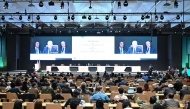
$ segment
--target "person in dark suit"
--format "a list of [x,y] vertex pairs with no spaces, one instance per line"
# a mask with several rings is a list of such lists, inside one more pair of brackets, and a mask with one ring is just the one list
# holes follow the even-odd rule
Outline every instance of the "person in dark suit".
[[142,49],[136,46],[138,45],[137,41],[133,41],[132,44],[128,49],[127,54],[135,54],[142,53]]
[[15,83],[11,83],[11,89],[7,91],[9,92],[14,93],[16,93],[17,95],[22,93],[20,91],[18,88],[15,88]]
[[153,68],[154,67],[150,64],[148,68],[148,71],[149,75],[152,75]]
[[63,40],[61,43],[61,47],[59,49],[59,53],[62,54],[70,54],[71,52],[69,48],[65,46],[67,45],[66,44]]
[[190,94],[190,90],[188,89],[187,85],[183,85],[183,88],[181,89],[179,95],[180,93],[180,99],[182,100],[185,94]]
[[176,90],[174,89],[172,84],[170,84],[169,83],[168,88],[165,89],[164,94],[165,98],[167,98],[169,93],[171,93],[176,94]]
[[109,86],[115,86],[115,84],[113,80],[114,79],[110,79],[110,82],[106,84]]
[[36,47],[32,48],[32,53],[36,54],[40,54],[42,52],[40,47],[40,43],[38,41],[37,43],[36,41],[35,46]]
[[46,46],[44,47],[43,52],[45,54],[50,54],[58,52],[56,51],[58,50],[54,47],[53,46],[53,42],[52,41],[48,41]]
[[166,100],[165,98],[162,105],[165,109],[168,108],[179,108],[180,107],[179,102],[177,99],[173,99],[174,97],[174,93],[170,93],[169,92],[168,97]]
[[175,85],[174,83],[174,88],[176,91],[180,91],[182,89],[183,83],[178,79],[177,78]]
[[150,41],[147,41],[146,44],[146,46],[143,51],[144,51],[145,54],[156,54],[156,52],[155,48],[151,47]]
[[117,49],[116,47],[115,54],[126,54],[126,49],[124,47],[124,42],[120,42],[119,45],[119,47]]
[[119,81],[118,88],[120,85],[124,85],[128,86],[128,83],[123,80],[120,82]]
[[70,93],[73,97],[73,93],[70,87],[70,83],[66,83],[65,85],[66,86],[62,88],[62,93]]

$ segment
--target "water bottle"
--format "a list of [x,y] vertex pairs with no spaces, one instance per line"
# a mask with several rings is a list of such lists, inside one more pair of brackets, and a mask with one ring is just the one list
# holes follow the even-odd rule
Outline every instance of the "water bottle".
[[156,99],[156,103],[159,103],[159,96],[156,96],[157,100]]
[[137,99],[137,103],[140,104],[141,102],[139,96]]

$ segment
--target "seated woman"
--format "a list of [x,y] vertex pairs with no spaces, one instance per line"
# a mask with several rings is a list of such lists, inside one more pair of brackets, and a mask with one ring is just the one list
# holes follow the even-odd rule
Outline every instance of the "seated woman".
[[43,109],[42,105],[42,101],[37,101],[39,100],[35,101],[34,108],[35,109]]
[[61,91],[61,87],[58,86],[56,92],[56,96],[55,94],[52,98],[52,100],[64,100],[64,96],[63,98],[60,94],[62,90]]
[[86,85],[83,84],[82,86],[81,84],[82,94],[87,94],[91,95],[95,94],[86,89]]
[[145,82],[143,91],[150,91],[150,89],[148,83],[146,83]]

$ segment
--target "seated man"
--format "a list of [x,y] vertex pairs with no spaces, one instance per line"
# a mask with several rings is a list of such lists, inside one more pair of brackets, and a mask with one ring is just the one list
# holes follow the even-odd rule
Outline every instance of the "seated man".
[[55,94],[55,93],[53,89],[53,88],[50,87],[50,83],[48,83],[47,82],[46,87],[42,88],[41,93],[44,94],[51,94],[53,97]]
[[163,88],[159,87],[160,86],[156,83],[152,85],[153,87],[153,92],[156,91],[154,92],[162,91],[162,89]]
[[124,89],[123,88],[119,88],[118,91],[119,91],[119,95],[117,95],[114,97],[114,101],[119,102],[120,101],[122,101],[129,98],[124,94]]
[[164,99],[162,106],[166,108],[179,108],[180,107],[179,102],[178,100],[172,98],[174,98],[174,93],[170,93],[169,92],[168,97],[167,99]]
[[70,83],[66,83],[65,85],[66,86],[62,88],[62,93],[70,93],[71,95],[72,96],[73,96],[72,89],[70,87]]
[[188,89],[187,85],[183,85],[182,89],[180,91],[180,99],[182,100],[185,94],[190,94],[190,90]]
[[104,91],[103,92],[103,87],[99,86],[101,87],[97,87],[97,89],[98,93],[95,94],[91,97],[90,102],[100,99],[102,99],[104,101],[109,101],[110,99],[107,95],[103,93]]
[[123,85],[129,86],[128,85],[128,83],[123,80],[120,82],[119,82],[118,86]]
[[139,109],[153,109],[154,104],[155,104],[157,99],[156,98],[155,96],[151,96],[149,102],[150,103],[146,103],[142,105],[141,106]]
[[33,83],[32,84],[32,88],[30,88],[28,92],[30,93],[28,94],[34,94],[37,99],[39,95],[39,92],[37,88],[37,84],[35,82]]
[[168,84],[168,88],[165,89],[164,94],[165,98],[167,98],[168,94],[171,93],[176,94],[176,90],[174,89],[172,84]]
[[110,79],[110,82],[106,84],[109,86],[115,86],[115,84],[113,80],[114,79]]

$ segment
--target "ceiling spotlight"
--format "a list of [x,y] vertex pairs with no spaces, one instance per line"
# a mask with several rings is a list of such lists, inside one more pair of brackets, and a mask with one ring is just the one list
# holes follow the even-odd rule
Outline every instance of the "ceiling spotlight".
[[145,18],[145,16],[143,14],[141,17],[141,20],[144,20]]
[[116,16],[115,17],[114,15],[113,20],[116,21]]
[[180,19],[180,15],[177,15],[176,18],[178,21]]
[[107,21],[109,18],[109,16],[107,14],[105,18]]
[[57,15],[55,15],[54,18],[54,20],[57,20]]
[[39,3],[39,7],[43,7],[43,2],[41,0]]
[[158,21],[158,17],[159,16],[155,15],[155,21]]
[[3,16],[2,14],[1,20],[5,20],[4,14]]
[[91,2],[90,0],[90,4],[89,9],[92,9]]
[[179,5],[178,4],[177,0],[175,0],[174,3],[174,8],[178,8]]
[[88,20],[91,20],[91,15],[89,15]]
[[161,14],[160,19],[163,20],[164,18],[163,14],[162,16]]
[[128,6],[128,2],[129,1],[125,0],[123,4],[126,8]]
[[64,2],[62,0],[60,7],[62,10],[64,7]]
[[38,14],[36,18],[38,20],[40,20],[40,16]]
[[126,20],[127,18],[126,14],[125,16],[124,14],[123,19]]
[[70,21],[70,16],[68,14],[68,21]]
[[9,5],[7,1],[6,1],[3,8],[6,9],[8,9],[8,5]]
[[19,20],[22,20],[22,15],[20,15],[19,18]]
[[82,19],[86,19],[86,16],[84,15],[83,14]]
[[28,15],[28,21],[30,21],[30,15]]
[[74,14],[71,16],[71,20],[74,20],[75,19]]
[[119,0],[118,5],[119,10],[121,7],[121,2]]

